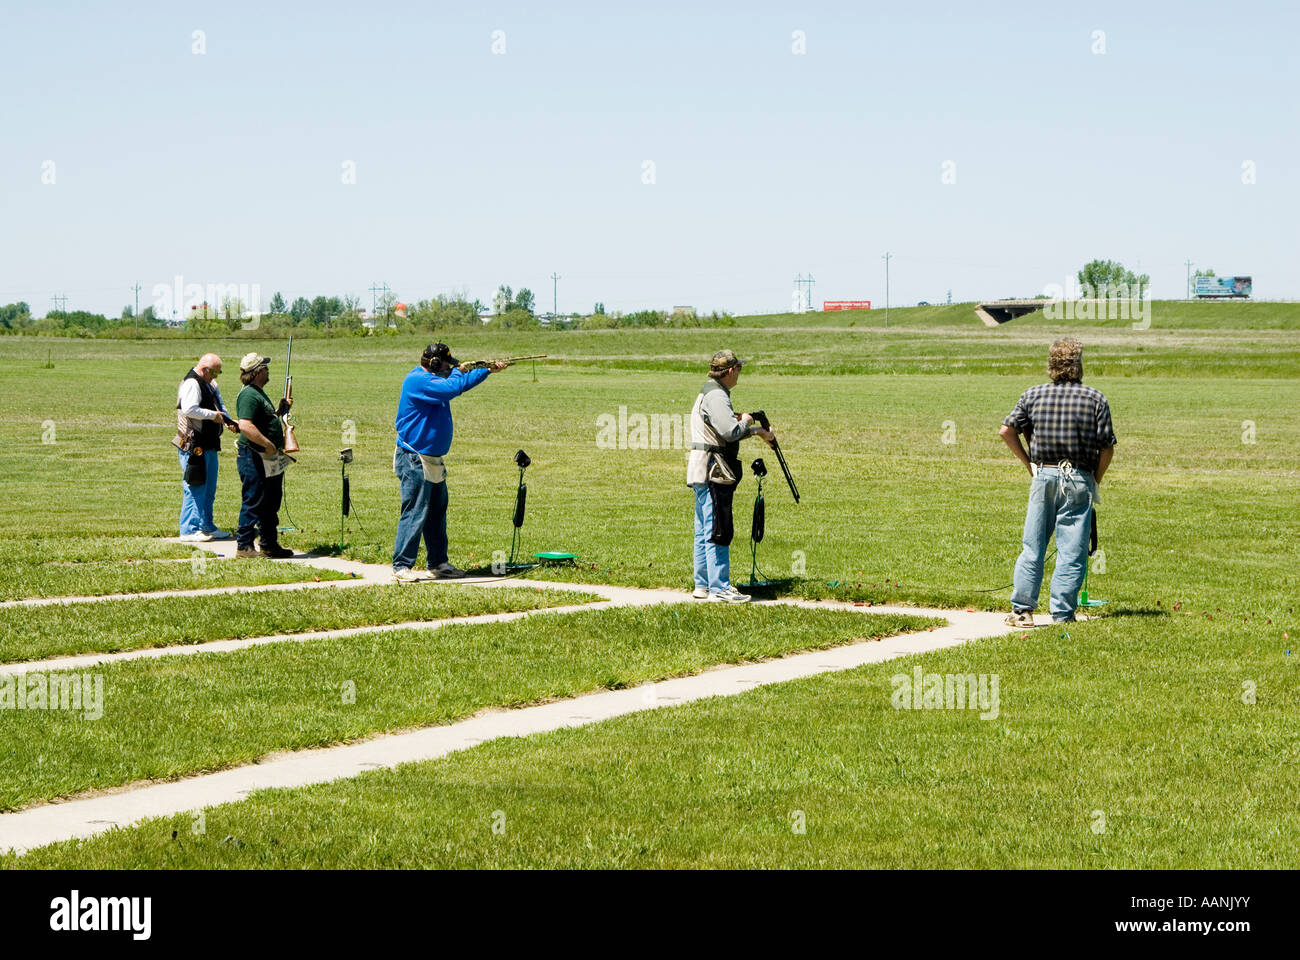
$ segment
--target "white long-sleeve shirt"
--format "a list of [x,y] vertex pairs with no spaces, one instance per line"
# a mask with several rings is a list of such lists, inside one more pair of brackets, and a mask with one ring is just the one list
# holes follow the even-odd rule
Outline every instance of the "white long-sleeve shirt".
[[220,410],[208,410],[201,407],[201,392],[197,381],[188,377],[181,381],[178,393],[179,412],[191,420],[193,426],[196,430],[199,425],[197,421],[206,420],[223,421],[223,415],[229,416],[216,381],[211,381],[209,385],[216,397]]

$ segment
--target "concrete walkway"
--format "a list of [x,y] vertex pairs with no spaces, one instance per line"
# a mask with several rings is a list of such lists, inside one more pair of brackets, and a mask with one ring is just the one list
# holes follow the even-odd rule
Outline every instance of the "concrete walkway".
[[[750,664],[712,668],[698,675],[617,691],[597,691],[566,700],[512,710],[492,709],[455,723],[391,735],[378,735],[358,743],[277,755],[258,763],[170,782],[127,785],[104,792],[0,815],[0,850],[20,852],[67,839],[89,837],[151,817],[166,816],[239,800],[259,789],[300,787],[355,776],[366,771],[436,758],[500,737],[519,737],[566,727],[578,727],[619,716],[712,697],[734,695],[761,686],[841,670],[1008,633],[1002,614],[883,606],[862,607],[792,600],[766,602],[817,609],[850,609],[858,612],[940,617],[949,621],[946,627]],[[634,605],[693,602],[688,593],[572,583],[552,583],[505,577],[481,585],[546,587],[597,594],[605,598],[603,603],[395,626],[383,626],[134,651],[123,654],[70,658],[79,666],[116,659],[165,656],[278,642],[366,633],[409,626],[432,627],[448,623],[515,619],[540,613]],[[302,558],[299,562],[368,574],[367,582],[377,581],[376,566],[332,558]],[[4,673],[56,668],[51,660],[7,666]],[[201,545],[219,553],[226,545],[218,543]],[[412,584],[411,589],[436,589],[436,585]]]
[[539,608],[530,610],[469,615],[431,620],[384,624],[314,631],[143,648],[111,653],[91,653],[20,662],[0,663],[0,677],[61,670],[84,670],[91,667],[124,661],[210,653],[230,652],[270,643],[303,642],[409,629],[430,630],[453,624],[476,624],[508,621],[542,613],[569,613],[581,610],[605,609],[612,605],[608,601]]

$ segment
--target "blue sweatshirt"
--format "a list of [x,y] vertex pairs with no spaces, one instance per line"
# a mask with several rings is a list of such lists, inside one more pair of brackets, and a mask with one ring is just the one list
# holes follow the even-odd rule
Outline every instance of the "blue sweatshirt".
[[452,443],[453,425],[449,401],[482,382],[490,372],[485,369],[476,369],[463,374],[455,367],[447,378],[441,378],[418,365],[406,375],[402,385],[395,425],[398,446],[406,451],[432,456],[444,456]]

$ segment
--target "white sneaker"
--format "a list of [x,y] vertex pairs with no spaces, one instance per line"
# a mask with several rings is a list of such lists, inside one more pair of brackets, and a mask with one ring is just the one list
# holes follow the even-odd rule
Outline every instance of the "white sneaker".
[[428,580],[428,576],[420,573],[410,568],[402,568],[393,570],[393,578],[395,582],[422,582]]
[[752,598],[748,595],[733,590],[733,592],[721,592],[711,593],[708,599],[712,602],[720,602],[733,604],[750,602]]
[[214,540],[213,535],[199,531],[193,533],[180,536],[179,539],[184,542],[208,542]]
[[710,596],[707,587],[696,586],[692,594],[692,599],[706,599]]
[[206,532],[211,540],[227,540],[232,539],[232,535],[228,532],[215,527],[214,529]]

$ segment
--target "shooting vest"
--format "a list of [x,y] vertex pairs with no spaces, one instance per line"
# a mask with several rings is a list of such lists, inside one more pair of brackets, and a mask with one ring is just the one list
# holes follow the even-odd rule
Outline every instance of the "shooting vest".
[[[220,451],[223,422],[219,420],[195,420],[178,414],[194,435],[193,443],[206,451]],[[200,393],[200,405],[202,409],[216,411],[220,410],[215,391],[192,368],[182,381],[192,379],[197,382]],[[180,411],[180,401],[178,397],[177,410]]]
[[[739,441],[725,441],[703,415],[702,406],[706,396],[716,390],[727,391],[718,381],[710,379],[698,394],[690,415],[691,449],[688,455],[686,484],[704,483],[735,484],[740,479]],[[728,393],[728,410],[730,405]]]

